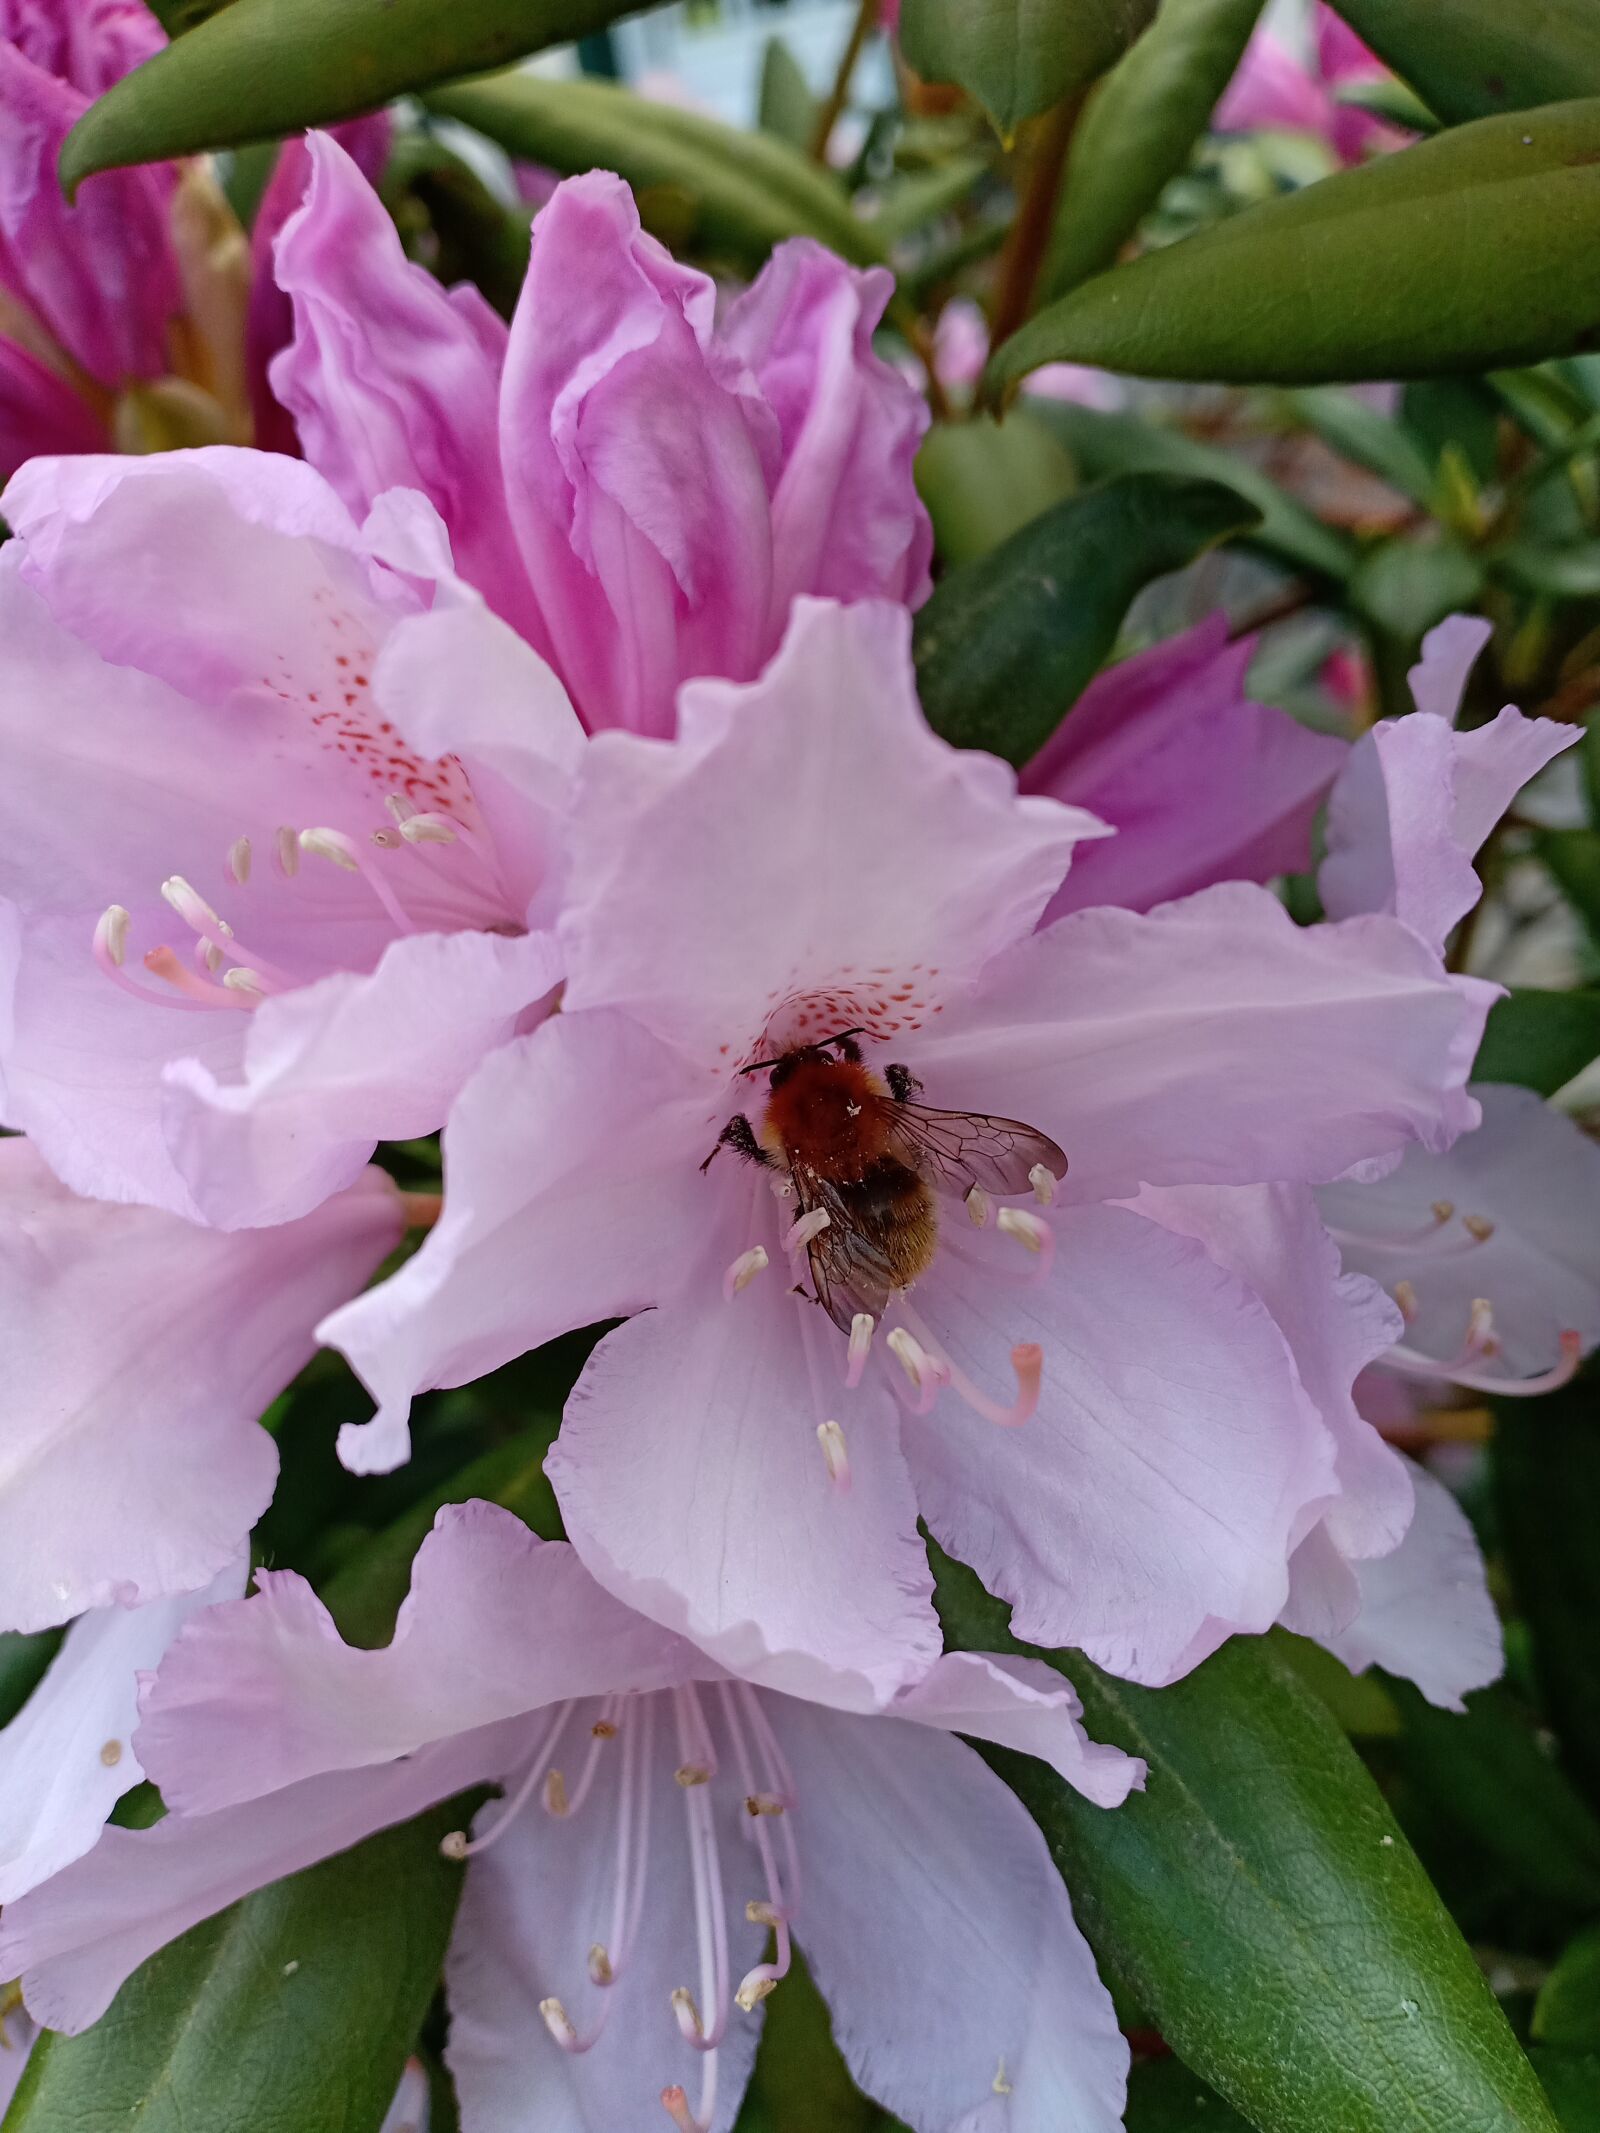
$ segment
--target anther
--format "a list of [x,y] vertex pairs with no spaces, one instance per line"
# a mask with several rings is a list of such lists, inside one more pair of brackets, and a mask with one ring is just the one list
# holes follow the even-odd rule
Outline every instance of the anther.
[[244,887],[250,879],[252,856],[251,839],[247,836],[241,836],[229,847],[228,860],[229,869],[237,884]]
[[1481,1243],[1487,1241],[1494,1234],[1495,1224],[1489,1219],[1476,1215],[1463,1216],[1463,1226],[1474,1239]]
[[464,1862],[469,1854],[469,1841],[465,1830],[457,1829],[446,1834],[440,1841],[439,1850],[443,1857],[457,1863]]
[[398,824],[401,837],[409,844],[431,843],[448,844],[456,841],[457,830],[447,817],[436,813],[416,813]]
[[1404,1321],[1408,1324],[1414,1323],[1420,1308],[1417,1293],[1413,1284],[1408,1280],[1401,1280],[1394,1283],[1391,1293]]
[[197,932],[215,931],[231,939],[232,929],[182,876],[174,875],[160,884],[160,895]]
[[1001,1209],[997,1218],[997,1227],[1000,1232],[1013,1238],[1034,1255],[1042,1253],[1053,1238],[1050,1226],[1027,1210],[1006,1207]]
[[784,1803],[773,1794],[764,1792],[755,1792],[746,1796],[744,1803],[746,1813],[752,1818],[781,1816],[785,1811]]
[[858,1312],[852,1318],[847,1354],[846,1387],[852,1389],[860,1384],[870,1353],[875,1327],[874,1317],[870,1313]]
[[684,1986],[672,1990],[670,1997],[672,2007],[678,2026],[686,2041],[693,2045],[700,2045],[704,2040],[704,2028],[692,1992]]
[[678,1767],[674,1772],[675,1781],[681,1788],[688,1789],[709,1783],[712,1773],[704,1764],[686,1762]]
[[829,1226],[830,1218],[826,1209],[817,1208],[809,1211],[797,1219],[783,1238],[783,1248],[786,1253],[796,1253]]
[[749,1973],[741,1983],[734,1995],[735,2003],[746,2014],[752,2013],[757,2005],[776,1990],[778,1979],[763,1967]]
[[223,972],[221,982],[226,988],[256,997],[265,997],[266,987],[259,973],[245,966],[234,966]]
[[1455,1213],[1455,1203],[1446,1199],[1441,1199],[1431,1203],[1430,1210],[1436,1223],[1440,1225],[1448,1223]]
[[559,1997],[547,1997],[539,2003],[539,2011],[554,2041],[565,2051],[577,2052],[581,2041]]
[[690,2111],[686,2094],[681,2085],[674,2084],[664,2088],[660,2093],[660,2101],[679,2133],[703,2133],[703,2129]]
[[324,827],[313,827],[302,830],[299,834],[298,842],[301,850],[326,859],[346,871],[359,872],[359,867],[352,838],[339,831]]
[[565,1779],[559,1768],[552,1768],[545,1777],[543,1791],[543,1805],[550,1816],[563,1819],[568,1813],[569,1801]]
[[106,1740],[99,1752],[99,1759],[103,1766],[110,1768],[117,1766],[122,1759],[123,1745],[119,1739],[114,1738]]
[[844,1431],[836,1420],[829,1420],[817,1425],[817,1435],[830,1480],[841,1492],[849,1488],[851,1473]]
[[299,872],[300,847],[297,834],[291,826],[279,826],[275,833],[275,855],[279,869],[285,877],[292,878]]
[[1053,1173],[1041,1162],[1031,1167],[1028,1176],[1030,1185],[1039,1204],[1045,1206],[1052,1204],[1056,1190],[1057,1181]]
[[759,1899],[752,1899],[746,1902],[745,1913],[748,1922],[773,1929],[785,1922],[786,1914],[767,1901]]
[[886,1335],[886,1344],[899,1363],[918,1398],[915,1412],[924,1413],[930,1412],[941,1386],[948,1380],[948,1371],[937,1363],[916,1336],[903,1326],[897,1326]]
[[1013,2085],[1007,2076],[1004,2057],[998,2060],[997,2070],[992,2083],[992,2093],[1001,2096],[1010,2095],[1013,2091]]
[[588,1969],[591,1980],[597,1987],[610,1987],[615,1981],[615,1970],[605,1944],[597,1943],[590,1948],[588,1958]]
[[763,1246],[756,1245],[742,1253],[732,1261],[725,1273],[723,1285],[724,1300],[729,1301],[746,1287],[769,1265],[769,1258]]
[[410,799],[399,793],[393,792],[385,796],[385,805],[395,823],[400,826],[415,816],[419,811]]
[[594,1722],[590,1729],[592,1737],[598,1740],[608,1740],[616,1737],[619,1729],[615,1723],[609,1720],[602,1719]]
[[197,943],[199,958],[209,975],[215,976],[221,969],[225,960],[224,951],[214,942],[208,940]]
[[987,1226],[990,1217],[991,1205],[989,1198],[980,1187],[974,1184],[965,1196],[965,1207],[974,1226],[981,1229]]
[[119,968],[123,965],[131,919],[131,913],[118,903],[107,908],[97,923],[94,936],[94,947],[97,958],[103,958]]

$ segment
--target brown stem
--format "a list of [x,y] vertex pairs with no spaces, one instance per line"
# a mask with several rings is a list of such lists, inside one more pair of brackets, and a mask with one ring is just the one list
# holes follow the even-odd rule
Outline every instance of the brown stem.
[[847,100],[851,80],[866,39],[877,22],[879,0],[859,0],[856,16],[829,94],[817,115],[810,146],[811,158],[818,163],[824,163],[833,130]]
[[935,420],[947,424],[953,419],[953,411],[937,366],[935,333],[925,320],[918,318],[907,322],[906,330],[908,339],[926,374],[928,401]]
[[1068,153],[1083,101],[1081,94],[1066,99],[1036,124],[1027,159],[1027,177],[1019,208],[1001,255],[996,293],[991,318],[990,351],[998,349],[1027,319],[1047,251]]
[[1314,588],[1304,581],[1295,581],[1253,610],[1230,623],[1229,635],[1231,640],[1258,633],[1300,612],[1313,603],[1315,596]]
[[443,1193],[402,1190],[399,1195],[406,1228],[410,1230],[428,1230],[438,1221],[443,1205]]

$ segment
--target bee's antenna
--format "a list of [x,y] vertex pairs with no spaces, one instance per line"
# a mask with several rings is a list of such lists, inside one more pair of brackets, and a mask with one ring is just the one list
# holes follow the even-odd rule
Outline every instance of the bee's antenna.
[[871,1034],[869,1027],[865,1025],[858,1025],[851,1028],[835,1033],[828,1038],[820,1041],[826,1045],[836,1045],[843,1041],[860,1035]]
[[757,1060],[737,1070],[740,1075],[747,1075],[764,1069],[773,1068],[782,1062],[777,1058]]

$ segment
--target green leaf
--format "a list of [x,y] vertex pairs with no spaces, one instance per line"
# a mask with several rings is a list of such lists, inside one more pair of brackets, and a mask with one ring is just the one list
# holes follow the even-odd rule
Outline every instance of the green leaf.
[[435,1988],[460,1892],[462,1869],[439,1856],[440,1839],[465,1820],[459,1799],[258,1892],[194,1928],[150,1959],[126,1982],[106,2016],[82,2037],[41,2037],[4,2122],[6,2133],[219,2133],[378,2133]]
[[771,36],[764,47],[759,91],[758,120],[760,127],[802,153],[807,150],[815,124],[816,105],[805,76],[787,43],[781,37]]
[[61,1642],[62,1631],[50,1630],[28,1634],[11,1632],[0,1636],[0,1727],[7,1725],[27,1701],[47,1670]]
[[832,176],[775,136],[736,130],[708,117],[647,100],[615,85],[593,81],[555,81],[516,72],[435,92],[424,98],[429,109],[484,133],[512,154],[570,173],[600,167],[616,171],[632,185],[648,218],[651,192],[668,195],[675,213],[675,242],[693,244],[751,267],[758,266],[778,241],[797,234],[810,234],[859,264],[882,260],[883,247]]
[[234,0],[148,0],[148,4],[170,38],[175,38],[194,28],[229,5],[234,4]]
[[1255,523],[1255,515],[1235,492],[1215,484],[1142,473],[1117,479],[1068,499],[1033,519],[992,552],[947,574],[915,618],[914,644],[922,706],[933,728],[958,745],[984,748],[1020,767],[1042,746],[1111,652],[1129,603],[1142,586]]
[[1600,92],[1600,15],[1590,0],[1519,0],[1510,8],[1501,0],[1428,0],[1425,6],[1396,4],[1396,0],[1335,0],[1337,11],[1393,69],[1407,80],[1437,117],[1453,123]]
[[962,204],[989,172],[990,159],[976,155],[957,156],[922,170],[898,176],[877,192],[866,220],[877,239],[886,246],[894,245],[926,223]]
[[1176,379],[1294,384],[1416,377],[1527,363],[1593,346],[1600,337],[1600,290],[1591,269],[1600,238],[1600,103],[1596,99],[1468,125],[1253,207],[1082,284],[1025,325],[990,361],[991,390],[1052,359]]
[[987,416],[933,427],[919,449],[915,471],[917,488],[933,522],[939,555],[948,566],[958,566],[986,553],[1077,486],[1076,468],[1070,455],[1051,430],[1020,406],[1002,424]]
[[1169,2058],[1138,2063],[1131,2069],[1125,2126],[1127,2133],[1251,2133],[1247,2122],[1226,2104],[1178,2059]]
[[1536,852],[1596,939],[1600,939],[1600,830],[1571,828],[1540,831],[1535,840]]
[[1539,2046],[1530,2055],[1550,2099],[1556,2109],[1562,2133],[1600,2133],[1600,2053],[1580,2053]]
[[1532,2019],[1532,2035],[1538,2042],[1570,2050],[1600,2053],[1600,1920],[1588,1926],[1568,1945],[1539,1992]]
[[596,31],[632,10],[636,0],[385,0],[234,0],[119,82],[95,103],[74,128],[63,149],[59,172],[69,195],[85,177],[107,168],[269,138],[367,112],[408,91],[500,65],[529,52]]
[[1432,505],[1435,483],[1434,466],[1407,430],[1349,392],[1331,388],[1307,388],[1284,395],[1286,409],[1338,453],[1375,474],[1426,508]]
[[959,83],[983,105],[1003,138],[1009,139],[1020,122],[1044,111],[1085,86],[1116,61],[1151,19],[1156,0],[904,0],[898,34],[907,62],[927,80]]
[[1436,623],[1476,604],[1486,576],[1482,561],[1452,540],[1443,537],[1431,540],[1399,539],[1378,543],[1357,566],[1348,582],[1351,604],[1392,636],[1412,646]]
[[1516,1083],[1550,1097],[1600,1055],[1600,993],[1545,991],[1519,987],[1493,1006],[1472,1074],[1475,1081]]
[[[1095,1949],[1132,1986],[1183,2060],[1259,2128],[1297,2133],[1554,2133],[1550,2110],[1483,1977],[1368,1774],[1330,1716],[1280,1656],[1276,1639],[1234,1638],[1201,1667],[1166,1689],[1138,1689],[1104,1675],[1079,1658],[1052,1657],[1081,1693],[1089,1733],[1147,1758],[1148,1789],[1113,1814],[1094,1809],[1039,1761],[998,1750],[984,1752],[1039,1822]],[[934,1550],[946,1639],[964,1649],[1007,1649],[1006,1609]]]
[[1111,264],[1170,180],[1183,167],[1240,60],[1264,0],[1165,0],[1153,24],[1094,91],[1073,138],[1060,202],[1040,282],[1040,297],[1046,301]]
[[1497,1512],[1514,1597],[1530,1632],[1533,1671],[1544,1710],[1568,1767],[1600,1810],[1600,1656],[1595,1627],[1600,1620],[1600,1552],[1594,1544],[1600,1529],[1600,1403],[1595,1376],[1589,1372],[1559,1391],[1534,1401],[1506,1399],[1497,1402],[1491,1458]]
[[1162,472],[1215,482],[1231,487],[1260,514],[1260,525],[1242,538],[1245,544],[1317,577],[1343,581],[1356,562],[1356,545],[1346,536],[1330,528],[1240,456],[1144,418],[1040,399],[1029,403],[1031,411],[1067,445],[1086,481],[1129,472]]

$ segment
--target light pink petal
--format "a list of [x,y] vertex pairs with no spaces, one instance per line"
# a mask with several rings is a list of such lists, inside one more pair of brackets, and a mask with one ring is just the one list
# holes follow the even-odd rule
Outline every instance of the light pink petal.
[[210,1814],[331,1771],[380,1766],[435,1742],[578,1696],[677,1683],[705,1667],[697,1654],[599,1589],[566,1544],[540,1542],[516,1516],[488,1502],[445,1507],[418,1552],[391,1644],[373,1651],[347,1645],[309,1584],[293,1572],[258,1573],[256,1595],[199,1617],[174,1645],[144,1698],[137,1751],[170,1808],[186,1815]]
[[[650,1729],[643,1785],[648,1849],[637,1939],[624,1957],[613,1935],[619,1822],[619,1771],[613,1746],[581,1811],[559,1822],[535,1806],[521,1813],[470,1866],[445,1973],[451,2018],[447,2055],[469,2133],[528,2133],[530,2098],[537,2098],[539,2133],[647,2133],[669,2124],[659,2100],[663,2086],[678,2082],[697,2105],[703,2063],[678,2030],[670,1995],[685,1986],[702,2001],[685,1794],[671,1774],[681,1759],[670,1711],[629,1707],[620,1723]],[[723,1876],[732,1983],[760,1960],[766,1932],[746,1919],[743,1905],[762,1885],[737,1780],[708,1788]],[[761,2017],[733,2009],[718,2056],[715,2133],[727,2133],[737,2114],[761,2030]],[[574,2055],[557,2048],[538,2010],[546,1998],[559,1999],[581,2037],[600,2035],[589,2051]],[[601,1991],[590,1980],[587,1957],[597,1941],[620,1963],[615,1984]],[[505,1812],[493,1802],[480,1815],[479,1834]]]
[[538,606],[518,555],[499,472],[499,392],[507,339],[505,326],[470,286],[447,292],[433,275],[406,259],[390,216],[352,159],[329,135],[313,133],[306,145],[309,184],[275,244],[277,282],[293,303],[294,339],[270,367],[273,392],[294,416],[302,449],[358,519],[388,487],[419,489],[435,505],[449,531],[458,569],[509,622],[539,641]]
[[553,936],[464,932],[405,936],[389,944],[371,975],[339,973],[265,1001],[250,1019],[240,1076],[221,1079],[199,1060],[179,1059],[167,1069],[164,1120],[168,1143],[204,1219],[220,1227],[294,1220],[357,1176],[379,1140],[405,1140],[438,1130],[455,1096],[487,1053],[511,1036],[517,1016],[550,993],[562,974]]
[[95,1850],[7,1909],[0,1924],[0,1965],[8,1977],[20,1977],[29,2011],[45,2027],[76,2035],[100,2018],[127,1977],[156,1950],[240,1897],[333,1854],[453,1793],[514,1767],[528,1745],[525,1723],[459,1736],[396,1764],[313,1779],[213,1816],[172,1815],[146,1831],[107,1828]]
[[0,1465],[0,1627],[33,1629],[64,1621],[88,1608],[132,1604],[205,1586],[229,1561],[272,1495],[276,1450],[256,1419],[313,1353],[312,1326],[332,1303],[356,1290],[399,1239],[398,1201],[387,1179],[374,1172],[297,1225],[228,1236],[200,1229],[168,1215],[77,1200],[53,1178],[28,1142],[0,1140],[0,1297],[5,1319],[7,1429]]
[[1417,709],[1454,727],[1472,668],[1493,634],[1493,625],[1483,617],[1456,614],[1447,618],[1424,635],[1418,662],[1408,671],[1407,682]]
[[101,1607],[75,1621],[45,1676],[17,1717],[0,1734],[0,1903],[9,1904],[94,1847],[115,1802],[145,1775],[130,1743],[137,1722],[138,1673],[155,1667],[184,1621],[198,1609],[242,1594],[248,1575],[248,1550],[243,1549],[205,1589],[133,1608]]
[[632,736],[600,735],[583,765],[573,827],[572,881],[562,928],[569,952],[568,1006],[619,1005],[706,1065],[736,1064],[791,999],[809,999],[828,1027],[870,1022],[875,1034],[915,1031],[999,949],[1029,931],[1081,838],[1103,833],[1093,818],[1044,799],[1017,799],[1013,775],[990,757],[956,751],[928,732],[915,697],[906,611],[873,602],[849,608],[801,600],[779,654],[753,686],[701,681],[683,690],[680,740],[672,751]]
[[1414,1682],[1431,1702],[1451,1710],[1462,1711],[1466,1694],[1497,1679],[1505,1666],[1500,1624],[1487,1588],[1483,1559],[1468,1519],[1448,1490],[1421,1467],[1415,1468],[1416,1516],[1406,1538],[1391,1556],[1353,1565],[1361,1593],[1361,1611],[1345,1630],[1323,1641],[1355,1673],[1374,1665]]
[[1314,1199],[1304,1187],[1196,1188],[1147,1191],[1134,1203],[1138,1211],[1197,1241],[1262,1299],[1288,1343],[1300,1381],[1334,1440],[1339,1497],[1324,1513],[1330,1533],[1348,1556],[1374,1556],[1392,1551],[1406,1532],[1413,1510],[1408,1466],[1358,1411],[1352,1391],[1357,1378],[1403,1331],[1400,1313],[1378,1283],[1362,1274],[1342,1273],[1339,1250],[1320,1221]]
[[915,1732],[894,1720],[851,1717],[772,1697],[765,1705],[792,1768],[804,1882],[795,1933],[831,2011],[834,2035],[859,2085],[919,2133],[1115,2133],[1121,2124],[1129,2051],[1038,1828],[1003,1783],[961,1741]]
[[953,1651],[940,1657],[925,1676],[897,1698],[891,1708],[893,1717],[992,1742],[1045,1759],[1068,1783],[1099,1805],[1115,1808],[1144,1783],[1145,1763],[1112,1746],[1091,1741],[1083,1728],[1081,1702],[1067,1678],[1041,1660]]
[[729,309],[723,342],[750,370],[778,421],[783,457],[772,504],[774,635],[779,634],[792,599],[806,593],[850,601],[880,597],[916,606],[928,592],[933,530],[913,484],[913,461],[930,419],[924,397],[873,350],[872,337],[894,287],[887,269],[856,270],[808,238],[779,245],[755,282]]
[[1021,1426],[995,1427],[945,1392],[931,1417],[905,1422],[902,1438],[924,1517],[942,1544],[1013,1605],[1016,1634],[1046,1647],[1077,1646],[1107,1670],[1157,1686],[1175,1678],[1234,1632],[1264,1630],[1286,1600],[1288,1555],[1333,1487],[1333,1444],[1297,1381],[1283,1337],[1260,1300],[1195,1244],[1131,1213],[1077,1208],[1061,1217],[1054,1270],[1045,1285],[1003,1292],[997,1284],[956,1280],[941,1262],[917,1289],[919,1312],[952,1360],[980,1387],[1008,1391],[1013,1344],[1035,1340],[1043,1350],[1043,1387],[1037,1411]]
[[446,1203],[441,1219],[417,1254],[387,1282],[334,1314],[319,1329],[319,1338],[347,1354],[380,1405],[375,1421],[342,1430],[339,1453],[357,1471],[386,1471],[408,1456],[407,1411],[416,1391],[467,1382],[564,1331],[643,1308],[680,1290],[717,1199],[694,1166],[714,1139],[721,1119],[674,1058],[620,1015],[561,1015],[489,1056],[462,1091],[445,1132]]
[[1331,1179],[1415,1140],[1443,1147],[1478,1116],[1463,1088],[1495,988],[1446,976],[1436,956],[1404,925],[1383,916],[1299,929],[1268,890],[1238,882],[1215,887],[1145,915],[1098,908],[1073,914],[1007,952],[907,1055],[926,1084],[927,1102],[1020,1118],[1055,1137],[1071,1160],[1064,1192],[1079,1199],[1128,1197],[1138,1185]]
[[501,404],[501,461],[523,562],[544,613],[553,658],[589,726],[670,732],[676,683],[695,673],[752,674],[767,650],[772,583],[772,535],[764,457],[777,458],[773,419],[734,359],[713,345],[714,286],[642,232],[632,196],[619,178],[599,171],[564,182],[536,218],[528,273],[511,333]]
[[430,2117],[430,2093],[427,2072],[421,2061],[414,2058],[408,2061],[389,2112],[379,2133],[429,2133]]
[[[940,1649],[929,1576],[892,1397],[880,1381],[845,1399],[833,1329],[807,1323],[821,1314],[788,1296],[786,1278],[772,1269],[726,1303],[709,1280],[685,1301],[639,1316],[605,1338],[586,1366],[547,1464],[572,1542],[601,1583],[749,1679],[856,1708],[882,1701],[927,1668]],[[848,1446],[850,1486],[836,1487],[818,1444],[818,1423],[842,1418]]]
[[1219,613],[1170,641],[1123,661],[1092,682],[1050,742],[1023,772],[1023,787],[1088,809],[1114,826],[1117,836],[1083,852],[1046,913],[1048,919],[1094,902],[1140,909],[1227,879],[1265,880],[1309,865],[1313,817],[1349,750],[1347,743],[1309,731],[1285,713],[1250,701],[1245,686],[1254,640],[1229,641],[1227,618]]
[[1576,1332],[1585,1352],[1600,1341],[1600,1150],[1571,1120],[1527,1089],[1475,1084],[1484,1122],[1443,1156],[1412,1150],[1392,1176],[1370,1185],[1331,1186],[1318,1195],[1324,1217],[1342,1238],[1346,1264],[1390,1288],[1409,1283],[1406,1348],[1439,1360],[1444,1377],[1450,1360],[1461,1356],[1477,1300],[1488,1301],[1500,1347],[1492,1368],[1513,1378],[1536,1376],[1560,1364],[1563,1332]]
[[1326,1643],[1347,1629],[1361,1609],[1361,1591],[1354,1564],[1337,1547],[1324,1520],[1313,1527],[1293,1553],[1290,1565],[1289,1595],[1278,1621],[1294,1633]]
[[36,2026],[23,2008],[18,2007],[9,2012],[0,2028],[0,2113],[7,2109],[19,2086],[38,2032]]

